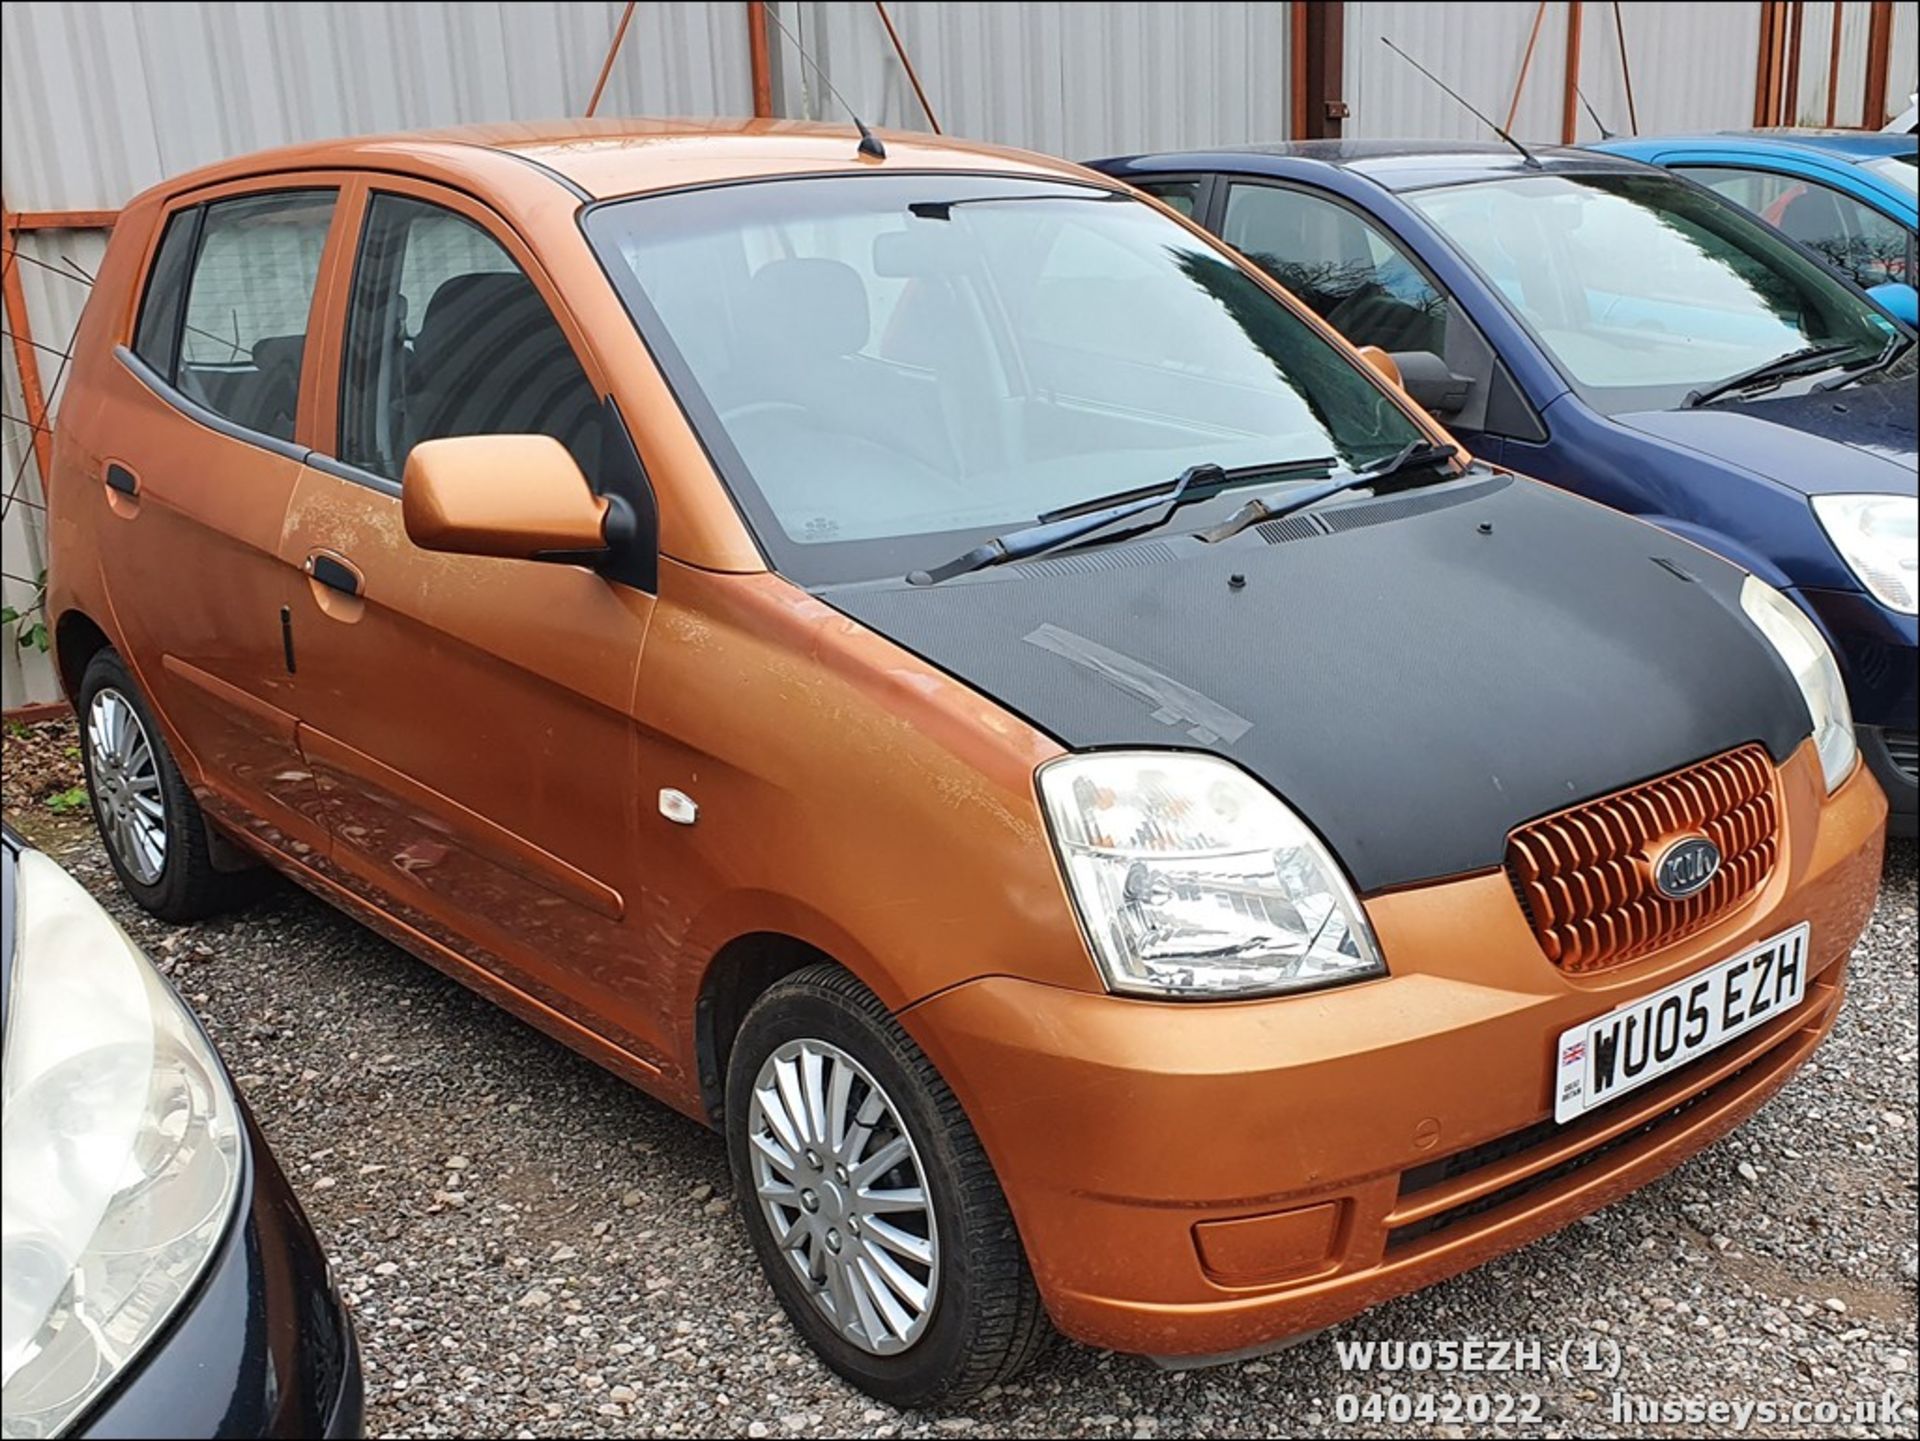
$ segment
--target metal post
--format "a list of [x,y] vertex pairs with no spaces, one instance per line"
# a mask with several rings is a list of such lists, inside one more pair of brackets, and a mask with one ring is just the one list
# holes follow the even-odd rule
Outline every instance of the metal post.
[[754,113],[757,118],[769,118],[774,115],[768,25],[768,20],[763,0],[749,0],[746,6]]
[[1577,109],[1580,72],[1583,16],[1581,0],[1569,0],[1566,19],[1567,27],[1566,53],[1561,138],[1563,144],[1573,145],[1577,137],[1578,113]]
[[933,132],[938,135],[944,132],[928,100],[915,69],[906,51],[883,0],[874,0],[875,7],[890,39],[897,57],[905,70],[913,90]]
[[1515,122],[1547,7],[1547,0],[1540,0],[1534,18],[1517,77],[1504,128],[1511,133]]
[[1304,115],[1296,104],[1296,114],[1303,122],[1304,135],[1309,138],[1339,138],[1350,108],[1342,98],[1344,55],[1344,0],[1296,0],[1296,11],[1304,10]]
[[1864,98],[1861,124],[1864,129],[1877,130],[1885,124],[1888,117],[1886,102],[1893,14],[1892,0],[1873,0],[1871,8]]
[[51,474],[51,437],[47,422],[47,404],[41,380],[26,301],[14,252],[19,242],[13,214],[0,201],[0,236],[4,237],[6,254],[0,261],[0,296],[11,341],[22,395],[24,414],[42,486]]
[[1825,120],[1825,125],[1831,128],[1836,125],[1840,58],[1843,40],[1844,0],[1833,0]]
[[584,112],[587,117],[591,117],[596,113],[597,107],[610,77],[617,55],[621,47],[635,8],[636,0],[628,0],[607,52],[596,83]]
[[1804,6],[1803,0],[1789,0],[1788,38],[1784,64],[1785,77],[1781,119],[1782,123],[1792,125],[1797,123],[1799,84],[1802,61]]

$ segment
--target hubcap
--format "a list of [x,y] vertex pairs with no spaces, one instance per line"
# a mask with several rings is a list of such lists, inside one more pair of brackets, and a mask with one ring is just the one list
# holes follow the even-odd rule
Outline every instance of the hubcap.
[[103,836],[123,866],[144,885],[158,882],[165,864],[168,836],[155,752],[137,714],[124,695],[110,687],[97,692],[88,710],[87,739],[95,812]]
[[859,1062],[828,1042],[803,1040],[786,1043],[766,1060],[755,1083],[748,1119],[753,1179],[762,1209],[785,1258],[803,1282],[813,1303],[846,1341],[873,1355],[897,1354],[917,1342],[931,1317],[938,1280],[938,1237],[921,1159],[891,1100]]

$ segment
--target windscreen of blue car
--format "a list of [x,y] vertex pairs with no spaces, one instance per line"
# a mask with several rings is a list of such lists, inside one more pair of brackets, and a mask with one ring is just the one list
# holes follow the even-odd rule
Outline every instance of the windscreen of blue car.
[[1503,296],[1584,399],[1607,413],[1676,407],[1687,395],[1774,360],[1817,347],[1835,347],[1839,365],[1878,355],[1895,331],[1894,324],[1857,292],[1732,204],[1666,175],[1535,175],[1426,190],[1408,197]]

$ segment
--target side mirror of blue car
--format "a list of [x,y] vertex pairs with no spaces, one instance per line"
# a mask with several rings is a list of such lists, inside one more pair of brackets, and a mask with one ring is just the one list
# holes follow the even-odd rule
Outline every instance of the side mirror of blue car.
[[1902,282],[1886,282],[1869,288],[1866,293],[1884,309],[1910,327],[1920,328],[1920,294],[1913,285]]

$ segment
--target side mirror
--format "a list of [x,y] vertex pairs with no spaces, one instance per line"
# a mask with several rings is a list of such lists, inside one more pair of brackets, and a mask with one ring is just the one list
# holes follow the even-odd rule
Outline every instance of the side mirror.
[[1459,375],[1450,371],[1441,357],[1430,352],[1393,352],[1389,357],[1399,373],[1401,386],[1412,399],[1436,416],[1458,414],[1466,405],[1474,383],[1471,377]]
[[1909,327],[1920,328],[1920,292],[1912,285],[1902,282],[1887,282],[1868,288],[1866,294],[1884,309]]
[[1365,345],[1358,347],[1358,354],[1374,371],[1396,388],[1404,388],[1404,382],[1399,368],[1390,354],[1377,346]]
[[617,541],[621,518],[631,513],[606,497],[595,495],[576,462],[560,441],[542,434],[455,437],[421,442],[409,454],[402,482],[402,514],[408,537],[423,549],[467,555],[583,563],[599,560]]

